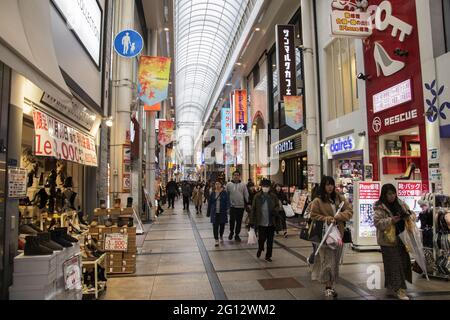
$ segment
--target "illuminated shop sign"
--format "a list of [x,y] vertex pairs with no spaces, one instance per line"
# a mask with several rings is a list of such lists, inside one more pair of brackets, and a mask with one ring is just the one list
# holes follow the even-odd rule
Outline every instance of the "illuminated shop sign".
[[382,126],[384,123],[384,127],[388,127],[418,118],[418,109],[408,111],[393,116],[387,117],[386,117],[383,122],[380,117],[375,117],[372,122],[372,128],[375,133],[379,133],[383,128]]
[[410,79],[387,89],[373,96],[374,113],[380,112],[397,106],[402,104],[408,102],[412,101],[412,92],[411,79]]
[[79,0],[75,1],[59,0],[52,0],[55,5],[67,22],[68,26],[70,27],[96,64],[98,67],[100,64],[100,48],[102,27],[101,29],[102,21],[102,10],[97,1],[95,0]]
[[297,94],[296,73],[295,36],[295,29],[294,25],[276,25],[276,33],[277,61],[279,76],[278,78],[280,91],[280,100],[283,100],[285,96],[292,96]]
[[275,154],[282,154],[287,152],[292,151],[295,149],[295,141],[293,140],[287,140],[276,145],[275,148]]
[[332,140],[328,143],[330,152],[332,155],[354,151],[356,148],[356,144],[353,135],[347,135],[349,136],[345,136],[337,138]]

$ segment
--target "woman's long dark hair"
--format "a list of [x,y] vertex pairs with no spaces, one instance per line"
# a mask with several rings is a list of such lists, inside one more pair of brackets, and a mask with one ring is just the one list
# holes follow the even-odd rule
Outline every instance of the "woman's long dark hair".
[[[395,214],[399,214],[401,216],[405,215],[406,213],[398,201],[397,190],[393,184],[384,184],[381,190],[380,198],[378,202],[378,204],[384,204],[395,216]],[[393,203],[389,203],[387,199],[387,194],[388,192],[392,192],[396,194],[396,199]]]
[[321,181],[319,189],[319,196],[323,202],[328,201],[330,200],[336,203],[337,195],[335,188],[334,189],[334,190],[328,197],[328,195],[325,188],[326,188],[326,185],[329,184],[333,185],[335,187],[335,181],[332,177],[328,176],[324,176]]

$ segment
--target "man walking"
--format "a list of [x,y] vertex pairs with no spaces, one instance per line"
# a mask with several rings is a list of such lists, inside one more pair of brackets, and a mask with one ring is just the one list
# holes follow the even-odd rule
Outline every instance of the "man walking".
[[191,185],[186,181],[185,181],[182,186],[183,204],[183,210],[189,210],[190,196],[191,198],[192,192]]
[[172,179],[167,183],[166,187],[166,191],[168,196],[168,208],[170,208],[174,209],[174,204],[175,198],[178,192],[178,188],[176,182]]
[[240,243],[241,239],[239,236],[241,229],[242,221],[245,207],[248,203],[249,195],[247,187],[244,183],[241,182],[241,177],[239,171],[235,171],[233,174],[233,180],[227,184],[226,190],[229,196],[231,206],[230,209],[230,233],[228,239],[232,240],[234,235],[234,240]]
[[261,254],[264,250],[265,243],[267,242],[267,248],[265,260],[272,263],[272,256],[274,236],[276,230],[280,228],[279,219],[277,219],[277,215],[280,209],[278,197],[270,189],[271,184],[269,180],[264,180],[261,182],[262,190],[254,196],[250,218],[250,226],[258,230],[258,242],[259,246],[257,254],[257,257],[260,258]]

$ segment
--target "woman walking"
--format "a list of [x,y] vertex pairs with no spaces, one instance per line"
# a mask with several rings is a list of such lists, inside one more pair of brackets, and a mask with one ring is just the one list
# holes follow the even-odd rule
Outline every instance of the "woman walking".
[[211,222],[213,225],[213,230],[215,241],[215,246],[218,247],[219,245],[219,236],[220,238],[220,242],[223,242],[223,236],[225,229],[225,224],[228,223],[228,212],[230,207],[230,203],[229,198],[227,193],[224,189],[222,184],[218,181],[216,181],[214,190],[211,193],[208,203],[207,216],[211,218]]
[[285,238],[287,238],[288,233],[287,232],[287,218],[283,208],[283,205],[288,205],[288,199],[285,193],[283,192],[282,187],[280,184],[276,184],[275,187],[275,193],[280,202],[279,207],[279,216],[281,220],[282,231]]
[[193,202],[195,206],[196,210],[196,214],[198,214],[202,212],[202,208],[204,192],[202,185],[200,183],[196,185],[193,191],[193,197],[192,195]]
[[[321,180],[319,195],[312,203],[311,208],[311,219],[315,221],[322,221],[326,226],[333,223],[337,225],[342,239],[345,227],[345,223],[351,219],[353,214],[352,207],[344,197],[336,193],[335,182],[332,177],[325,177]],[[339,275],[339,265],[342,252],[342,245],[340,244],[335,248],[325,245],[320,248],[312,269],[312,280],[317,280],[321,283],[325,284],[325,297],[330,298],[337,298],[337,293],[334,287]],[[337,213],[338,209],[342,204],[341,210]]]
[[[311,211],[312,203],[318,196],[320,187],[318,183],[315,183],[311,190],[311,192],[310,196],[308,200],[307,206],[304,211],[304,218],[309,220]],[[314,264],[315,259],[315,255],[318,245],[317,243],[312,242],[312,245],[313,251],[310,256],[307,260],[308,265],[311,266]]]
[[406,293],[407,286],[405,281],[412,283],[412,273],[410,257],[398,235],[411,225],[415,220],[415,216],[410,210],[408,206],[397,197],[397,189],[391,184],[387,184],[382,187],[381,194],[379,201],[375,203],[374,210],[374,223],[377,230],[377,242],[381,248],[383,260],[385,276],[385,287],[393,291],[397,298],[404,300],[410,300]]

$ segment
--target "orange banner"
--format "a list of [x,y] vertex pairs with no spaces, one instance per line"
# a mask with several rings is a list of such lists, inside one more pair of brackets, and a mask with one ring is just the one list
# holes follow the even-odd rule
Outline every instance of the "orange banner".
[[247,133],[248,121],[248,115],[247,94],[247,90],[234,90],[234,103],[235,125],[235,129],[237,134]]
[[161,109],[161,103],[157,103],[157,104],[151,106],[147,105],[144,105],[144,111],[160,111]]
[[159,131],[158,140],[159,144],[160,144],[164,146],[170,143],[174,140],[174,121],[171,120],[167,121],[163,120],[159,121]]

